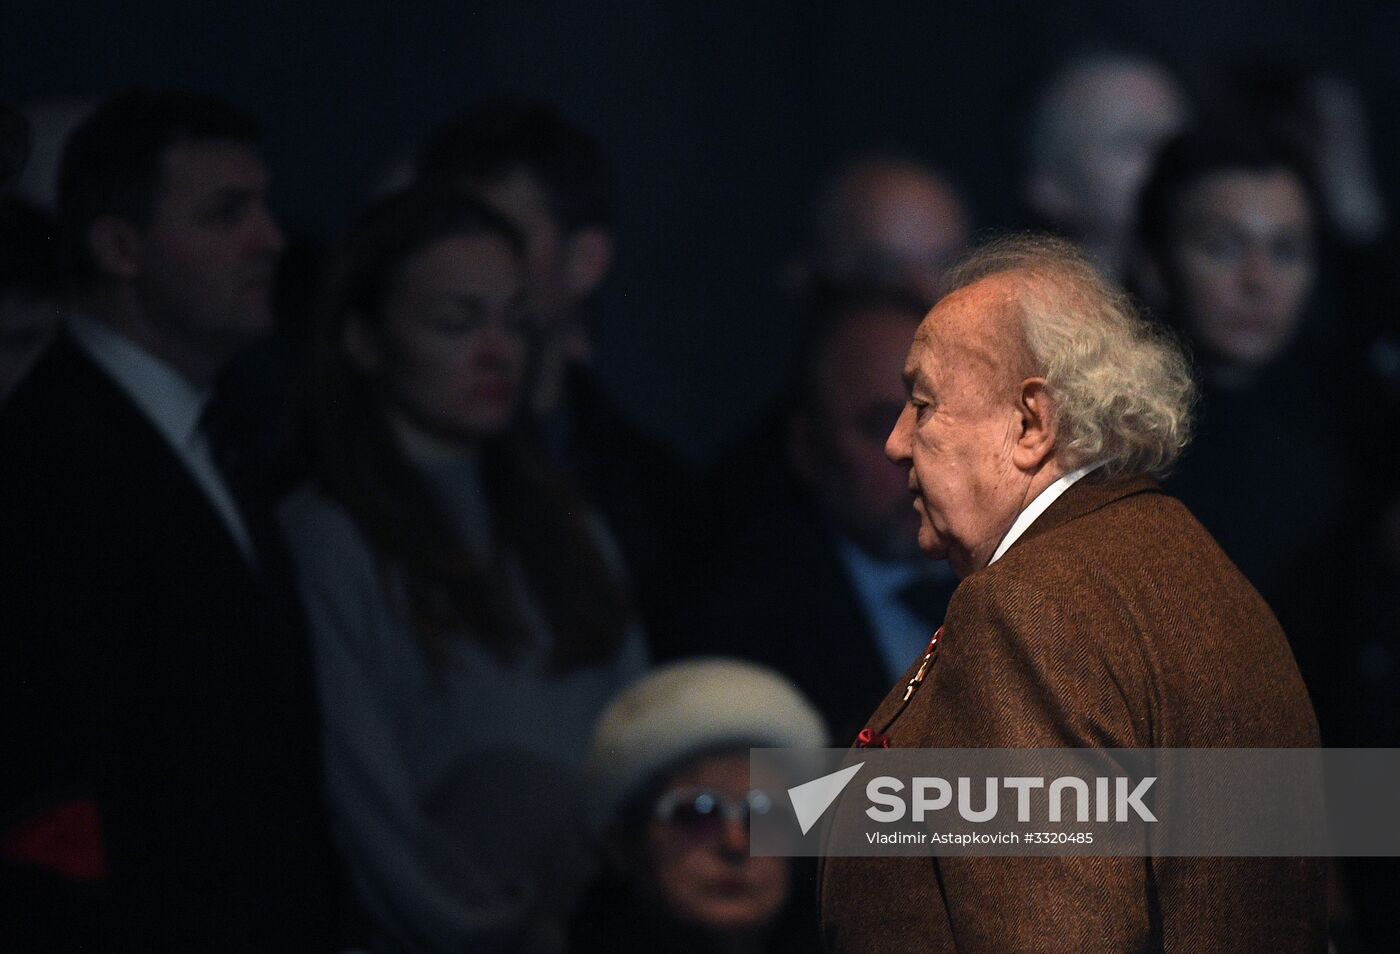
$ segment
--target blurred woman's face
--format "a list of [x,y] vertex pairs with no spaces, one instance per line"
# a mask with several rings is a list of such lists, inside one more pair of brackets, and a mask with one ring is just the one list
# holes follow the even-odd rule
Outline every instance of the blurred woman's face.
[[1305,188],[1290,171],[1271,172],[1223,172],[1206,177],[1183,193],[1168,266],[1178,313],[1189,334],[1210,353],[1232,364],[1251,366],[1266,364],[1279,356],[1296,335],[1316,271],[1312,213]]
[[522,399],[527,352],[526,320],[522,311],[523,269],[507,241],[493,236],[474,235],[446,238],[424,247],[405,261],[386,292],[378,335],[373,335],[372,357],[360,361],[377,380],[391,409],[434,436],[451,441],[471,442],[500,433],[511,424]]
[[[726,801],[731,805],[744,804],[750,797],[749,758],[745,752],[712,756],[693,763],[674,775],[663,796],[680,805],[668,821],[653,817],[647,825],[646,850],[655,884],[672,915],[679,920],[718,933],[754,931],[770,924],[781,911],[790,890],[789,863],[782,857],[750,857],[747,819],[729,818],[723,810],[703,811],[707,806]],[[695,812],[696,798],[702,810]]]

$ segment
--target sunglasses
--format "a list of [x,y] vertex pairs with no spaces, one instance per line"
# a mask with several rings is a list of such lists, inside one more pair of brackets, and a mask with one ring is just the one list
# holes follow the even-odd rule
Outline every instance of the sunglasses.
[[705,833],[718,829],[722,822],[739,821],[747,827],[752,815],[766,815],[773,807],[772,798],[765,792],[757,789],[749,791],[742,800],[735,800],[715,790],[698,788],[680,788],[666,792],[656,803],[655,818],[665,824],[689,833]]

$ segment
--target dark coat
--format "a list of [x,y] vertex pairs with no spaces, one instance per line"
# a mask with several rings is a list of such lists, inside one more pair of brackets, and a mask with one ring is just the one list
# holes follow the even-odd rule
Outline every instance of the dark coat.
[[888,675],[871,624],[843,564],[834,538],[811,505],[802,505],[795,491],[770,496],[762,508],[754,508],[734,527],[708,568],[697,574],[653,633],[655,654],[662,661],[701,655],[735,656],[769,666],[792,680],[824,717],[836,744],[846,745],[887,689]]
[[[1056,501],[998,562],[963,579],[951,602],[941,645],[926,682],[903,704],[906,675],[869,720],[898,747],[1316,747],[1317,725],[1288,643],[1268,607],[1185,508],[1144,478],[1104,483],[1078,482]],[[827,858],[819,885],[824,939],[831,952],[1049,952],[1060,951],[1319,952],[1325,949],[1325,864],[1318,858]]]
[[83,950],[317,950],[326,940],[333,867],[322,815],[315,706],[306,633],[267,532],[267,514],[244,501],[244,516],[261,554],[257,569],[246,561],[214,508],[164,439],[117,385],[68,338],[61,336],[0,414],[0,577],[8,591],[0,606],[0,760],[0,832],[13,833],[63,803],[96,806],[106,876],[79,884],[30,864],[0,864],[6,899],[39,898],[42,909],[2,912],[0,948],[53,947],[61,929],[92,930]]

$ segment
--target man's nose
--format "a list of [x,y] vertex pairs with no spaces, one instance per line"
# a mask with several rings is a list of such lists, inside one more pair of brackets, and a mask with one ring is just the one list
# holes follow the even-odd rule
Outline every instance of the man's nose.
[[1259,249],[1253,249],[1246,253],[1241,263],[1241,273],[1242,281],[1246,289],[1256,293],[1268,290],[1271,286],[1274,277],[1273,270],[1273,264],[1267,251]]
[[719,834],[720,842],[720,848],[723,854],[730,857],[747,856],[749,849],[749,834],[746,822],[738,819],[725,819]]
[[913,420],[913,410],[912,405],[906,403],[886,441],[884,449],[886,457],[894,463],[902,463],[908,460],[910,456],[909,443]]

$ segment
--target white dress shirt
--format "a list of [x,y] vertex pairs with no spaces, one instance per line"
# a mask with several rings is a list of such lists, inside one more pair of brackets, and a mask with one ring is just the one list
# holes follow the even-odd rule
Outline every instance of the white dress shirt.
[[1023,509],[1005,535],[987,565],[992,564],[1004,554],[1048,507],[1076,482],[1099,466],[1101,462],[1084,466],[1062,476],[1045,489]]
[[236,544],[251,564],[256,562],[250,534],[236,503],[214,461],[207,434],[201,424],[201,416],[209,398],[208,393],[198,390],[181,374],[118,332],[88,316],[70,315],[67,321],[68,330],[77,343],[114,381],[132,400],[164,438],[204,493],[228,529]]

